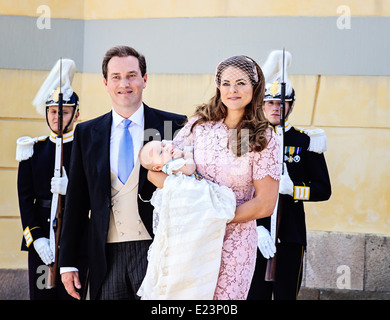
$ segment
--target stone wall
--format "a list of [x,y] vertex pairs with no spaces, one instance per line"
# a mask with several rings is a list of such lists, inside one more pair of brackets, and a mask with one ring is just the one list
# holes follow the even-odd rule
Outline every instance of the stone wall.
[[29,300],[28,275],[28,271],[24,269],[0,269],[0,300]]
[[308,244],[304,262],[303,278],[302,287],[299,297],[301,299],[383,299],[390,300],[390,236],[371,234],[350,234],[331,232],[308,231]]
[[[304,300],[390,300],[390,237],[371,234],[350,234],[330,232],[308,231],[308,245],[304,260],[302,287],[297,299]],[[21,300],[28,299],[28,279],[27,270],[21,269],[0,269],[0,300]]]

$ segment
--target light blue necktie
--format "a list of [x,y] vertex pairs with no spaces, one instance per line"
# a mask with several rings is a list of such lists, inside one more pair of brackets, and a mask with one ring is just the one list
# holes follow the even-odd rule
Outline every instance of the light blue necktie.
[[124,126],[123,133],[120,141],[119,148],[118,171],[118,177],[121,182],[125,184],[134,166],[134,158],[133,141],[131,135],[129,131],[129,127],[132,121],[128,119],[124,119],[122,122]]

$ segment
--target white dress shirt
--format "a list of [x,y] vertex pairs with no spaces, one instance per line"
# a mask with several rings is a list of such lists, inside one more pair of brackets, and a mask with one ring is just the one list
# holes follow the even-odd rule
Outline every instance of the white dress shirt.
[[[126,119],[121,116],[112,108],[112,119],[110,142],[110,169],[114,174],[118,176],[118,164],[119,150],[120,140],[122,136],[123,132],[123,125],[122,121]],[[143,145],[144,135],[143,137],[144,127],[144,107],[143,102],[137,110],[132,116],[128,118],[131,122],[129,129],[130,133],[132,137],[134,150],[134,165],[137,161],[139,152]]]

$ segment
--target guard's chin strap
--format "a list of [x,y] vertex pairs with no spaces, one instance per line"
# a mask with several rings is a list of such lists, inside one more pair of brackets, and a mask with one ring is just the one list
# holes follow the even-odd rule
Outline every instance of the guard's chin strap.
[[291,104],[289,109],[285,117],[287,123],[287,121],[288,117],[291,113],[293,109],[294,104],[294,100],[292,103],[293,104]]
[[73,122],[77,112],[78,112],[79,108],[79,107],[78,103],[77,103],[74,108],[73,116],[72,117],[68,124],[65,126],[64,133],[66,133],[67,132],[69,127],[72,123]]

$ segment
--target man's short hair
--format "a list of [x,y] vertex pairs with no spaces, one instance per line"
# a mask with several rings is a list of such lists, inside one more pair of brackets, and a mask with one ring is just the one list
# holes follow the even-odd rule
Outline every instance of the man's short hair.
[[103,59],[102,66],[102,72],[105,79],[107,80],[107,68],[108,64],[111,59],[112,58],[116,56],[118,57],[122,57],[133,56],[137,58],[139,63],[139,67],[141,72],[142,78],[146,73],[146,61],[145,57],[133,48],[128,46],[115,46],[108,50],[105,55]]

